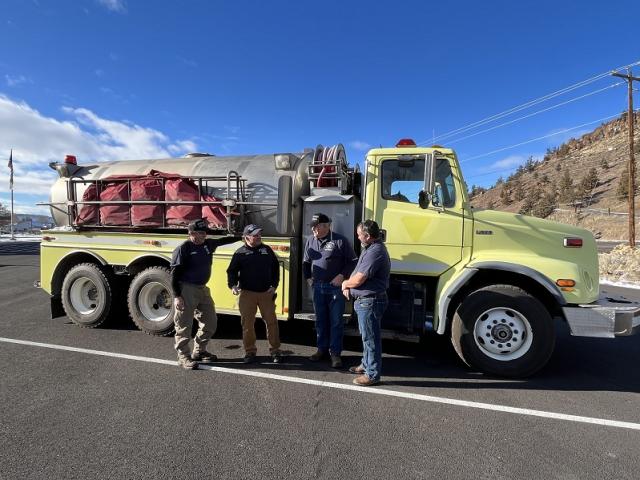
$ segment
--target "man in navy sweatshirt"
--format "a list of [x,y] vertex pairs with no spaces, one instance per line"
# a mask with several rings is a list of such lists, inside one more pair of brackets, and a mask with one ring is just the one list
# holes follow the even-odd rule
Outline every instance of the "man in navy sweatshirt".
[[243,344],[245,352],[244,363],[251,363],[255,361],[257,351],[255,329],[255,319],[258,307],[264,322],[265,320],[271,358],[274,363],[281,363],[281,358],[278,322],[275,311],[276,290],[280,279],[280,267],[278,259],[272,249],[261,241],[262,228],[254,224],[250,224],[243,229],[243,239],[245,244],[234,253],[227,271],[228,285],[234,295],[239,295],[239,306],[243,335]]
[[311,220],[311,227],[313,235],[308,237],[305,246],[303,260],[303,274],[309,286],[313,287],[313,299],[315,314],[317,338],[317,351],[310,357],[310,361],[318,361],[330,357],[332,368],[342,368],[341,354],[343,342],[345,299],[342,294],[341,287],[343,280],[349,277],[357,261],[357,257],[350,243],[344,236],[332,231],[331,226],[331,219],[323,213],[315,213]]

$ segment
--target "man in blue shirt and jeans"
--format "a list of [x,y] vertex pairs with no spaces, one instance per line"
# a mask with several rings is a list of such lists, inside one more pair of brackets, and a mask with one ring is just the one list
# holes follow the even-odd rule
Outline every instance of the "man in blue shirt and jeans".
[[341,356],[344,326],[343,316],[345,307],[345,300],[341,292],[342,281],[351,274],[357,258],[349,241],[343,236],[331,230],[331,219],[323,213],[317,213],[312,216],[311,225],[313,236],[308,237],[304,248],[303,265],[303,274],[309,286],[313,287],[313,299],[316,321],[317,343],[317,350],[309,359],[313,361],[318,361],[330,357],[332,368],[342,368]]
[[360,365],[351,367],[348,371],[358,375],[353,381],[356,385],[367,386],[374,385],[380,382],[382,357],[381,346],[381,321],[388,304],[388,300],[386,291],[389,286],[390,270],[390,259],[387,250],[380,237],[380,228],[374,220],[367,220],[357,225],[357,236],[363,247],[357,264],[351,277],[342,283],[342,291],[346,298],[354,297],[354,306],[357,316],[363,344],[363,355]]

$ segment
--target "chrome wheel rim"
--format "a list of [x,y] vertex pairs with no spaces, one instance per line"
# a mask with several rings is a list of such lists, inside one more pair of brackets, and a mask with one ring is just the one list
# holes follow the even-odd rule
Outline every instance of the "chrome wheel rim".
[[138,295],[138,304],[140,311],[147,320],[154,322],[160,322],[166,319],[170,312],[172,299],[171,295],[164,285],[158,282],[149,282],[142,287]]
[[90,279],[86,277],[82,277],[73,281],[69,291],[70,302],[74,310],[83,315],[90,315],[95,312],[98,307],[98,302],[99,298],[98,289],[95,283]]
[[507,307],[500,307],[486,310],[476,319],[474,327],[474,337],[477,347],[488,357],[501,361],[511,361],[521,357],[527,353],[532,345],[533,335],[531,326],[527,318],[518,311]]

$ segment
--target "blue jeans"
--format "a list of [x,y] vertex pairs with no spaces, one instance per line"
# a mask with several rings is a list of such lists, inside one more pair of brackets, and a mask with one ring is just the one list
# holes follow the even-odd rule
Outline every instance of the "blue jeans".
[[358,318],[359,329],[362,337],[363,349],[363,355],[361,364],[364,369],[367,376],[372,380],[379,381],[381,374],[382,354],[381,347],[381,321],[388,304],[388,299],[386,294],[381,294],[375,297],[359,298],[354,301],[354,308]]
[[319,351],[325,352],[329,351],[333,355],[340,355],[342,351],[344,324],[343,316],[345,307],[345,299],[340,288],[324,282],[314,282],[313,287],[313,299],[316,321],[317,343],[317,347]]

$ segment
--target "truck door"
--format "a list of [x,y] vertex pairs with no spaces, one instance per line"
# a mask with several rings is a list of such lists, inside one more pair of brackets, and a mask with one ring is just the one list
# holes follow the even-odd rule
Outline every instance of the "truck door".
[[369,165],[374,171],[370,178],[381,180],[377,184],[374,212],[374,218],[386,233],[386,243],[392,262],[392,273],[434,276],[438,276],[461,260],[462,254],[464,214],[462,196],[460,191],[461,181],[448,158],[436,158],[435,179],[436,202],[431,201],[427,208],[421,208],[418,202],[419,194],[425,183],[425,172],[429,170],[432,155],[400,155],[395,157],[382,158],[380,162],[373,162]]

